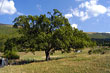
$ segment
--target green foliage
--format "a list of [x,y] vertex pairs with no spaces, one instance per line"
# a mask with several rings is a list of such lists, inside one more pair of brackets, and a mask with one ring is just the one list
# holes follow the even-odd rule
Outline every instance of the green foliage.
[[74,28],[73,32],[72,43],[70,44],[74,44],[71,46],[75,49],[79,49],[87,47],[92,47],[96,46],[96,43],[91,41],[91,40],[86,33],[85,33],[81,30],[76,29]]
[[18,45],[15,44],[17,39],[15,38],[11,38],[13,39],[8,39],[5,43],[4,53],[4,57],[8,58],[9,59],[19,59],[19,57],[16,53],[17,51],[16,46]]
[[110,39],[106,39],[108,38],[104,39],[100,39],[96,38],[97,39],[93,38],[92,37],[92,41],[95,41],[98,46],[110,46]]
[[88,36],[93,40],[91,41],[95,41],[98,46],[110,46],[110,34],[108,33],[88,33]]
[[[29,45],[25,48],[28,48],[33,47],[30,45],[33,45],[29,42],[33,41],[31,39],[35,38],[33,39],[37,41],[34,42],[33,48],[35,48],[39,50],[39,49],[44,50],[48,49],[49,50],[53,48],[56,48],[53,42],[55,39],[54,40],[53,36],[56,30],[60,29],[67,26],[70,27],[70,25],[67,19],[64,17],[62,15],[57,9],[52,10],[55,12],[52,14],[49,12],[48,12],[50,15],[50,17],[46,17],[45,13],[44,15],[36,16],[30,16],[32,15],[24,16],[20,16],[16,18],[15,17],[14,23],[15,23],[14,27],[16,27],[21,26],[20,33],[24,35],[24,36],[27,41],[24,43],[27,43],[23,45],[26,45],[24,46]],[[63,31],[65,31],[64,28]],[[61,31],[60,33],[62,33]]]
[[4,25],[0,25],[0,52],[3,52],[5,46],[4,43],[5,43],[7,39],[11,38],[18,37],[20,36],[17,31],[19,30],[17,29],[12,27],[12,25],[8,25],[2,24]]
[[13,59],[19,59],[19,55],[15,54],[17,53],[13,51],[6,51],[4,55],[4,57],[12,60]]
[[91,54],[103,54],[110,50],[110,48],[97,48],[95,49],[89,50],[88,53]]
[[54,45],[56,49],[63,49],[63,51],[66,50],[64,51],[69,51],[70,49],[71,38],[73,37],[72,31],[73,31],[71,27],[70,26],[66,26],[64,27],[60,27],[62,28],[58,29],[54,32],[53,39],[54,39],[53,42],[53,47]]
[[103,49],[96,49],[92,51],[93,53],[97,54],[98,53],[102,53],[103,51]]
[[72,28],[67,18],[64,17],[57,9],[53,9],[54,13],[48,12],[49,16],[48,17],[44,14],[43,16],[42,14],[39,16],[34,16],[30,15],[26,16],[25,15],[17,17],[13,22],[14,22],[14,27],[17,28],[19,27],[19,33],[23,35],[22,36],[17,42],[19,41],[20,42],[16,44],[19,45],[19,43],[22,49],[26,49],[26,51],[30,51],[34,52],[36,50],[45,50],[46,57],[46,61],[48,57],[49,60],[49,55],[52,49],[53,50],[62,50],[68,52],[72,49],[71,48],[77,49],[78,48],[82,48],[90,46],[91,42],[90,38],[84,33],[82,32],[84,31],[80,31],[77,29],[72,29]]

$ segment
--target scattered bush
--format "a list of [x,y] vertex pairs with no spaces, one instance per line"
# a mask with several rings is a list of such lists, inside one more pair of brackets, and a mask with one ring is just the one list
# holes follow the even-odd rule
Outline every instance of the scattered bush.
[[105,54],[109,49],[110,51],[110,48],[96,48],[98,49],[93,49],[88,51],[89,56],[91,54]]
[[90,56],[92,54],[92,50],[89,50],[88,53]]
[[19,59],[19,56],[15,53],[17,52],[11,51],[7,51],[7,52],[4,56],[5,58],[12,59]]

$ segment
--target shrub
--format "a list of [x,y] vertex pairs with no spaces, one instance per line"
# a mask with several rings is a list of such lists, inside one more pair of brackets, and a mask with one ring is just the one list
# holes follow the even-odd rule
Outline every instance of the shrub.
[[88,54],[105,54],[109,49],[110,51],[110,48],[98,48],[90,50],[89,49]]
[[94,49],[92,52],[96,54],[102,53],[104,50],[99,48],[100,49]]
[[89,50],[88,53],[90,56],[92,54],[92,50]]
[[19,56],[15,53],[17,52],[11,51],[7,51],[4,56],[5,58],[12,59],[19,59]]
[[15,38],[11,38],[13,39],[8,39],[5,43],[4,53],[4,57],[10,59],[19,59],[19,56],[15,53],[17,52],[16,45],[17,44],[15,44],[17,39]]

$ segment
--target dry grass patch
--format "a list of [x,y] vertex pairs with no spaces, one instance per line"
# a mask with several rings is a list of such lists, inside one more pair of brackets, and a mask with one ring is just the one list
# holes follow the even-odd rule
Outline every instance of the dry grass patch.
[[[98,54],[88,55],[87,50],[86,48],[82,53],[70,53],[60,54],[62,53],[58,51],[53,55],[51,55],[52,58],[59,58],[57,57],[61,58],[56,60],[54,59],[53,60],[46,62],[47,61],[41,62],[34,62],[29,64],[21,65],[6,66],[6,67],[0,69],[0,73],[110,73],[110,54],[106,54],[102,55]],[[36,55],[32,55],[31,53],[24,54],[22,55],[21,53],[21,59],[27,59],[31,57],[31,58],[35,58],[37,60],[43,60],[45,59],[45,55],[43,51],[39,52],[36,52]],[[41,57],[38,57],[39,56]]]

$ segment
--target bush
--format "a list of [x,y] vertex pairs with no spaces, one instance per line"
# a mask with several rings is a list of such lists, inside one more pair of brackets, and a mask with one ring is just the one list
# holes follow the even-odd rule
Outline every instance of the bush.
[[8,52],[4,54],[4,57],[10,59],[19,59],[19,56],[15,53],[17,52],[11,51],[6,51]]
[[96,54],[102,53],[104,50],[102,49],[94,49],[92,52]]
[[92,50],[89,50],[88,53],[90,56],[92,54]]
[[105,54],[109,49],[110,51],[110,48],[96,48],[98,49],[93,49],[88,51],[88,54]]
[[19,56],[15,53],[17,52],[16,45],[17,44],[15,44],[17,39],[15,38],[11,38],[13,39],[8,39],[5,43],[4,53],[4,57],[10,59],[19,59]]
[[103,48],[103,50],[110,50],[110,48]]

